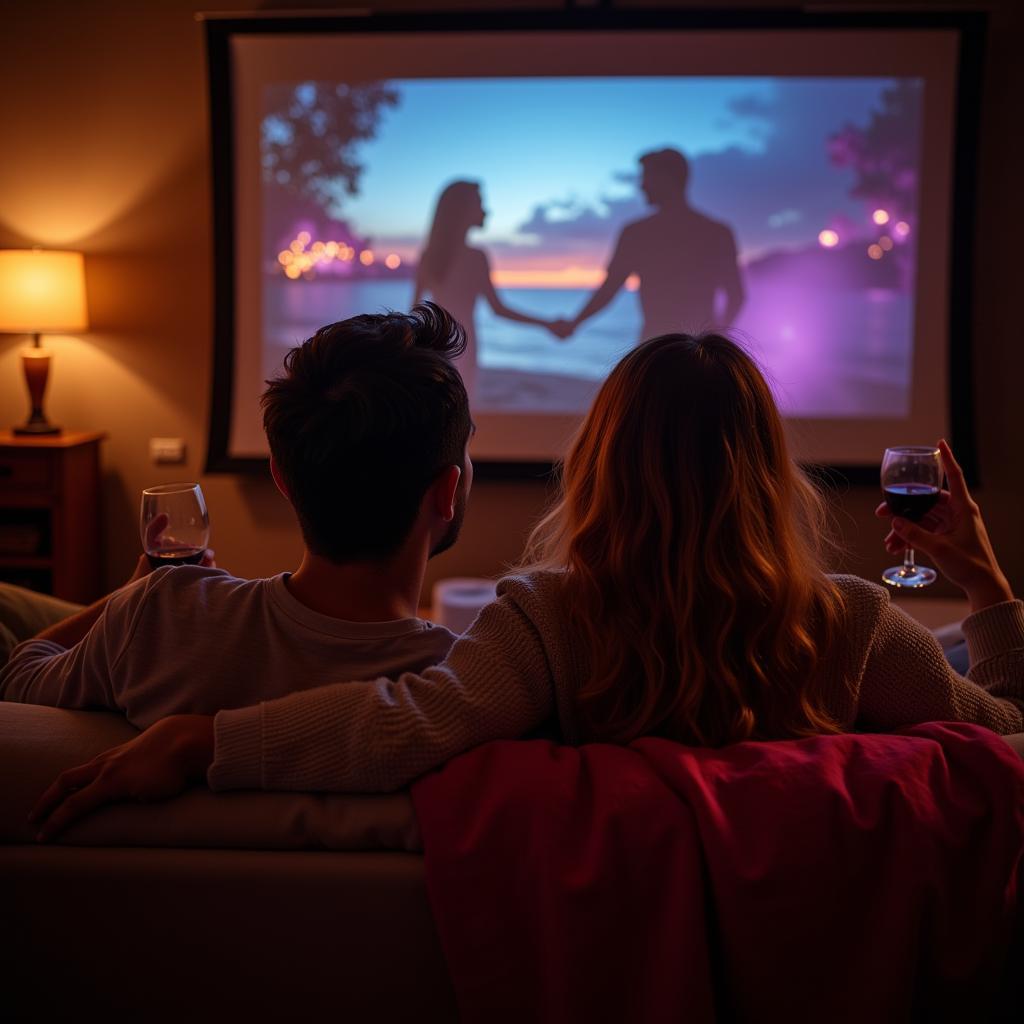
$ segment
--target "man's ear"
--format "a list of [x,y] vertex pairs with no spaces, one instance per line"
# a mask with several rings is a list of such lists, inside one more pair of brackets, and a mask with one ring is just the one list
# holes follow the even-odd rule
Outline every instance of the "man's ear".
[[434,513],[445,522],[454,520],[456,507],[456,496],[462,473],[461,467],[452,465],[443,470],[436,479],[432,489]]
[[277,488],[283,497],[291,503],[290,495],[280,470],[272,455],[270,458],[270,468],[272,477]]

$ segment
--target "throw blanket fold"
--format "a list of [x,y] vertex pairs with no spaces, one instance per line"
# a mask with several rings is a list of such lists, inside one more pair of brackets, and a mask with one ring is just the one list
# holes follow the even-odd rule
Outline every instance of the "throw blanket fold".
[[1024,764],[997,736],[977,726],[938,723],[913,727],[901,735],[846,735],[703,750],[647,738],[625,748],[599,744],[570,748],[543,741],[495,742],[471,751],[415,784],[412,791],[425,848],[428,891],[465,1022],[858,1021],[983,1020],[1009,992],[1021,951],[1019,895],[1024,847]]

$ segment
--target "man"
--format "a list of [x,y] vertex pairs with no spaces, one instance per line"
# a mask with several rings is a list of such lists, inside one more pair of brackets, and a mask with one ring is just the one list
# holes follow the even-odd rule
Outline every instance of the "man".
[[420,670],[443,660],[455,637],[447,630],[415,617],[427,559],[450,546],[458,534],[473,473],[466,449],[471,429],[466,390],[452,362],[466,344],[462,327],[440,308],[428,302],[407,314],[365,315],[325,327],[286,356],[284,376],[270,382],[262,400],[273,478],[297,515],[306,548],[298,570],[267,579],[243,580],[216,569],[193,566],[159,568],[16,648],[0,676],[0,696],[7,700],[80,708],[120,709],[140,729],[176,712],[213,713],[338,680]]
[[[572,321],[564,321],[553,330],[564,338],[610,303],[631,274],[638,275],[643,324],[640,340],[683,330],[696,331],[732,325],[742,306],[745,294],[737,262],[736,242],[729,227],[702,214],[687,203],[686,191],[689,177],[689,163],[680,151],[667,148],[640,156],[641,190],[657,212],[624,226],[608,266],[604,281]],[[715,305],[721,293],[725,298],[721,306]]]

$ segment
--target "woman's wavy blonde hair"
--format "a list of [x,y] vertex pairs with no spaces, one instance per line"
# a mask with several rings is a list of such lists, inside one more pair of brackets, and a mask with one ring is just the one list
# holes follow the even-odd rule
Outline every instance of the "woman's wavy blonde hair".
[[642,735],[660,735],[688,743],[715,745],[746,739],[771,739],[841,731],[828,710],[821,677],[825,657],[841,626],[842,598],[823,570],[827,534],[825,508],[819,494],[788,455],[781,419],[768,385],[754,362],[736,343],[721,335],[655,337],[630,352],[606,379],[563,464],[560,497],[532,533],[525,555],[530,566],[564,569],[569,613],[592,655],[591,674],[577,696],[580,721],[587,739],[622,743]]

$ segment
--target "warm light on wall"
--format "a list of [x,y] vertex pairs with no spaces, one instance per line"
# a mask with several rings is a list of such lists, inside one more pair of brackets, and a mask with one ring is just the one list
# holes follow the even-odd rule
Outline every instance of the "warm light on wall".
[[86,330],[88,326],[83,256],[80,252],[32,250],[0,250],[0,333],[33,334],[33,347],[22,353],[23,366],[31,404],[30,418],[24,426],[14,428],[16,433],[37,434],[57,434],[61,430],[48,422],[43,411],[43,400],[49,372],[50,354],[40,346],[40,334]]

